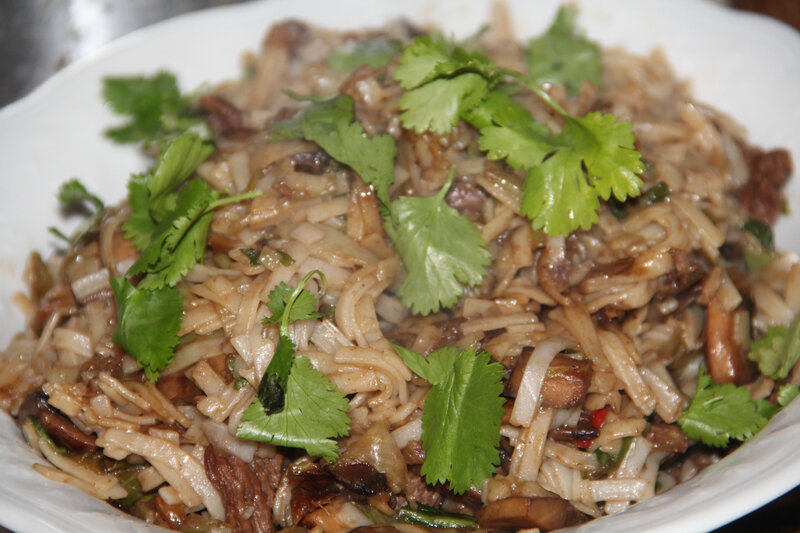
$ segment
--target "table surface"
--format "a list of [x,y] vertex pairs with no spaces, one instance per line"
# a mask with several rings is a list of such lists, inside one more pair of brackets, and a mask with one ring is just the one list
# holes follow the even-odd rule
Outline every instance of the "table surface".
[[[140,27],[187,12],[208,7],[243,2],[244,0],[0,0],[0,72],[4,73],[0,81],[0,107],[25,95],[64,66],[84,56],[113,39]],[[714,533],[749,533],[755,531],[769,531],[775,533],[788,533],[800,530],[800,486],[782,497],[738,520],[719,529]],[[783,19],[800,28],[800,0],[718,0],[742,8],[758,11]],[[11,533],[1,526],[0,533]]]

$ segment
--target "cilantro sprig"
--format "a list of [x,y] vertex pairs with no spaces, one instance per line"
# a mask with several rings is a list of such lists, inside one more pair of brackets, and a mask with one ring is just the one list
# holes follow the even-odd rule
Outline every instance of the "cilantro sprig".
[[473,349],[461,350],[451,347],[440,348],[425,357],[411,350],[395,345],[395,349],[407,366],[433,386],[427,395],[423,409],[422,428],[422,444],[426,454],[421,471],[428,483],[448,483],[455,494],[468,491],[472,483],[477,484],[494,473],[494,468],[499,462],[500,423],[503,414],[502,381],[505,373],[501,365],[492,361],[487,352],[476,353]]
[[702,366],[698,374],[697,388],[692,402],[678,421],[682,429],[690,439],[701,440],[704,444],[715,447],[726,447],[731,439],[746,441],[766,425],[768,418],[763,415],[759,406],[752,398],[748,389],[730,383],[722,385],[714,384]]
[[[521,73],[501,68],[477,51],[468,51],[439,37],[419,37],[404,51],[394,77],[406,91],[398,102],[404,127],[420,132],[427,130],[443,135],[463,119],[480,131],[479,147],[487,153],[487,158],[497,160],[504,159],[514,168],[526,173],[520,212],[531,219],[533,227],[552,235],[567,234],[579,228],[588,229],[596,222],[600,199],[607,200],[613,195],[619,201],[638,195],[642,182],[638,175],[645,170],[639,154],[634,148],[635,137],[630,123],[618,121],[615,116],[594,112],[580,118],[572,117],[537,84],[542,74],[534,71],[535,80]],[[526,109],[512,98],[512,94],[524,88],[529,89],[562,118],[564,125],[560,132],[552,134],[544,124],[536,121]],[[552,47],[552,39],[566,39],[566,32],[571,33],[571,14],[561,15],[543,41],[534,42],[530,57],[538,56],[543,46]],[[574,81],[576,73],[569,71],[566,81]]]
[[758,364],[761,373],[773,379],[781,379],[786,378],[791,370],[800,358],[800,316],[798,316],[788,328],[783,326],[772,326],[768,328],[765,336],[758,340],[752,342],[748,358]]
[[187,180],[199,165],[214,152],[213,145],[189,133],[185,133],[171,142],[159,157],[152,172],[132,176],[128,185],[129,199],[132,215],[123,226],[124,233],[142,253],[127,274],[143,276],[137,287],[155,289],[175,285],[195,264],[203,259],[207,241],[207,236],[214,209],[225,204],[251,198],[258,195],[260,191],[252,191],[238,196],[222,198],[220,192],[213,189],[202,180],[195,178]]
[[330,67],[337,70],[352,70],[365,65],[374,68],[379,68],[389,63],[395,55],[402,50],[402,44],[399,40],[381,36],[346,42],[334,50],[328,58],[327,62]]
[[426,314],[454,304],[464,291],[463,285],[474,286],[481,282],[490,259],[477,228],[469,220],[447,204],[444,199],[453,178],[453,170],[443,188],[436,194],[427,198],[400,197],[394,200],[390,199],[390,187],[394,181],[394,163],[396,148],[393,138],[389,135],[365,136],[362,126],[355,120],[352,99],[347,96],[338,96],[328,100],[317,101],[295,116],[271,126],[272,137],[276,139],[299,137],[315,142],[337,161],[351,167],[366,182],[372,185],[383,208],[385,228],[406,268],[408,274],[399,292],[405,306],[411,308],[415,313]]
[[177,333],[181,326],[183,309],[183,298],[178,290],[170,287],[165,287],[155,290],[148,290],[135,287],[124,277],[110,278],[111,285],[117,306],[117,325],[113,338],[114,342],[134,357],[149,379],[153,382],[157,381],[159,373],[173,360],[173,350],[180,340]]
[[265,319],[265,323],[279,323],[280,340],[272,359],[259,385],[257,397],[245,412],[237,429],[237,438],[305,449],[310,456],[320,456],[332,463],[338,457],[338,445],[334,439],[349,434],[348,400],[327,377],[313,367],[308,359],[302,356],[295,356],[295,346],[289,337],[288,322],[320,317],[315,310],[316,298],[303,287],[313,275],[320,275],[324,287],[324,277],[317,271],[312,271],[304,277],[296,288],[282,284],[271,291],[268,306],[273,313],[272,317]]
[[547,82],[563,83],[571,96],[577,95],[584,80],[588,80],[596,86],[600,86],[600,74],[601,66],[600,47],[595,43],[576,33],[574,21],[577,15],[577,10],[571,7],[561,6],[553,23],[544,35],[530,40],[525,50],[525,57],[529,68],[528,76],[536,85]]
[[159,72],[150,77],[134,76],[109,77],[104,79],[103,96],[106,101],[115,112],[128,118],[128,123],[106,130],[106,135],[115,142],[124,143],[142,142],[146,145],[162,146],[185,132],[191,132],[200,137],[207,139],[212,137],[211,131],[205,120],[192,114],[191,98],[181,94],[175,76],[167,72]]
[[49,227],[50,232],[71,244],[75,244],[89,234],[96,230],[105,213],[104,203],[99,197],[88,191],[84,185],[77,179],[73,178],[62,184],[59,190],[58,199],[62,209],[66,211],[76,208],[83,210],[88,216],[71,235],[67,236],[54,227]]

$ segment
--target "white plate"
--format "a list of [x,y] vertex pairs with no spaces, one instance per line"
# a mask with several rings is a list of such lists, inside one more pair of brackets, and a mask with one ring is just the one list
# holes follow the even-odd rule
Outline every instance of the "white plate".
[[[55,194],[60,183],[76,175],[110,204],[124,197],[127,177],[148,164],[133,148],[114,146],[99,133],[116,121],[100,100],[101,78],[105,75],[152,73],[160,68],[176,72],[185,89],[239,75],[241,52],[257,49],[268,25],[289,16],[335,28],[375,27],[400,14],[418,22],[435,22],[459,37],[469,35],[488,19],[489,1],[407,0],[403,2],[270,0],[194,13],[153,26],[116,41],[95,56],[68,67],[23,100],[0,110],[0,155],[3,189],[0,199],[0,227],[5,228],[0,246],[0,346],[22,327],[22,319],[9,303],[10,294],[21,289],[19,278],[27,252],[32,248],[47,252],[56,241],[45,231],[49,225],[65,226],[58,216]],[[763,17],[741,14],[700,0],[584,0],[571,2],[581,5],[580,24],[590,36],[606,45],[621,45],[644,54],[656,47],[664,48],[679,77],[690,79],[696,96],[731,114],[748,127],[752,141],[766,147],[787,147],[800,163],[800,102],[796,92],[800,82],[800,38],[794,30]],[[800,483],[800,454],[795,453],[800,437],[800,403],[796,402],[779,414],[757,437],[695,479],[615,517],[601,519],[580,527],[579,531],[708,531],[759,507]],[[0,523],[16,532],[155,531],[72,489],[43,479],[29,468],[35,457],[22,442],[10,418],[0,414]],[[509,1],[519,37],[538,34],[550,23],[558,5],[557,0]],[[777,241],[783,248],[800,251],[800,232],[790,230],[800,219],[797,215],[779,223]],[[791,182],[790,205],[800,205],[800,184]]]

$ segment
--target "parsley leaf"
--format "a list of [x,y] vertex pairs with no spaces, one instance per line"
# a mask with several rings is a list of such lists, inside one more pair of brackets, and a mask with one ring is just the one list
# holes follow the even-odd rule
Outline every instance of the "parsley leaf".
[[124,125],[106,130],[106,136],[119,143],[143,142],[147,144],[161,144],[186,131],[191,131],[205,138],[211,138],[210,128],[203,119],[190,116],[189,98],[181,95],[174,75],[167,72],[160,72],[150,77],[137,76],[129,77],[109,77],[104,79],[103,92],[104,99],[116,113],[129,117],[129,121]]
[[330,462],[334,462],[338,455],[338,446],[333,438],[348,435],[350,422],[347,412],[349,405],[347,398],[335,388],[334,384],[321,373],[314,368],[306,357],[294,357],[286,388],[285,406],[281,412],[268,415],[260,401],[256,399],[244,413],[235,435],[241,439],[271,443],[276,445],[303,448],[312,456],[321,456]]
[[68,210],[75,208],[86,208],[86,204],[92,206],[85,211],[90,215],[76,230],[71,236],[67,237],[51,226],[50,231],[73,245],[90,233],[96,230],[105,212],[105,207],[103,201],[95,195],[89,192],[78,179],[74,178],[62,184],[59,190],[58,197],[62,209]]
[[373,185],[380,200],[385,203],[389,202],[388,189],[394,179],[394,162],[396,151],[394,140],[389,134],[377,135],[371,138],[366,136],[362,127],[354,118],[353,101],[349,96],[340,95],[331,99],[314,103],[292,118],[270,125],[273,139],[301,137],[316,143],[335,160],[351,167],[364,181]]
[[787,377],[792,368],[800,358],[800,316],[798,316],[788,328],[781,326],[773,326],[768,329],[766,335],[760,339],[751,343],[748,359],[758,363],[761,373],[773,379],[782,379]]
[[680,426],[689,438],[702,441],[706,445],[717,447],[727,447],[730,439],[743,441],[753,436],[767,423],[767,419],[760,411],[757,402],[753,401],[748,389],[731,384],[719,385],[712,383],[711,378],[702,367],[699,372],[696,393],[690,405],[678,421]]
[[401,41],[382,36],[347,42],[335,49],[328,59],[328,65],[332,68],[338,70],[352,70],[365,65],[374,68],[382,67],[389,63],[395,55],[401,51],[403,47]]
[[173,357],[173,350],[179,340],[177,333],[181,326],[183,309],[183,298],[177,290],[166,287],[156,290],[145,290],[134,287],[124,276],[109,279],[117,305],[117,325],[113,338],[114,342],[130,354],[145,371],[148,378],[153,382],[157,380],[159,372],[169,364]]
[[538,85],[547,82],[563,83],[571,96],[577,95],[584,78],[599,87],[600,81],[601,58],[599,45],[575,34],[574,21],[578,11],[570,7],[561,7],[553,23],[544,35],[529,41],[525,54],[529,69],[529,78]]
[[425,315],[453,305],[463,293],[462,283],[471,286],[479,285],[490,261],[490,254],[485,248],[479,230],[465,217],[445,202],[445,197],[453,178],[452,170],[448,181],[437,194],[429,197],[400,197],[389,205],[389,219],[384,226],[405,266],[408,274],[398,293],[401,297],[404,305],[416,313]]
[[501,365],[491,361],[490,355],[485,352],[478,354],[472,349],[460,351],[448,348],[434,351],[427,358],[424,365],[418,366],[419,360],[411,363],[421,371],[437,380],[427,395],[423,409],[422,429],[422,442],[426,455],[421,471],[429,484],[448,482],[455,493],[462,493],[469,489],[472,483],[479,484],[484,479],[492,475],[499,460],[500,427],[504,401],[502,397],[504,371]]

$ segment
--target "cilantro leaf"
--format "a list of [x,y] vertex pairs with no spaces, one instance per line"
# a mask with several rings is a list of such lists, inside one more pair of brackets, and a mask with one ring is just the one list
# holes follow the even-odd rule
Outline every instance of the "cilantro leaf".
[[761,373],[773,379],[782,379],[787,377],[792,368],[800,358],[800,316],[798,316],[788,328],[781,326],[773,326],[768,329],[766,335],[760,339],[751,343],[748,359],[758,363]]
[[544,35],[530,40],[525,51],[525,56],[529,69],[529,77],[536,85],[548,82],[563,83],[571,96],[577,95],[583,80],[588,80],[599,88],[601,63],[600,50],[598,45],[575,33],[574,22],[577,12],[573,7],[560,7],[555,20]]
[[206,245],[208,231],[213,214],[209,208],[214,201],[218,199],[219,193],[211,188],[202,180],[192,178],[182,190],[176,201],[175,209],[156,228],[152,239],[137,261],[129,268],[128,275],[145,275],[139,284],[140,288],[155,289],[176,284],[188,271],[192,266],[203,259]]
[[[414,43],[406,48],[395,71],[395,78],[406,91],[398,101],[403,127],[420,132],[428,129],[440,135],[446,134],[462,118],[480,130],[479,147],[487,152],[488,159],[506,159],[511,166],[527,173],[519,212],[530,218],[535,229],[542,229],[550,235],[567,234],[578,228],[587,229],[596,222],[600,199],[608,200],[612,194],[619,200],[638,195],[642,182],[638,175],[645,170],[639,154],[635,149],[631,123],[617,121],[616,117],[594,112],[580,118],[572,117],[556,102],[527,77],[517,72],[500,68],[477,52],[469,52],[439,37],[417,38]],[[588,58],[594,45],[572,35],[573,11],[562,11],[548,35],[532,47],[533,51],[563,47],[581,58]],[[553,135],[544,124],[536,121],[523,106],[511,98],[513,93],[526,86],[564,119],[562,131]],[[570,70],[567,84],[574,80]]]
[[258,387],[257,396],[267,414],[273,414],[282,410],[285,404],[285,397],[289,376],[296,347],[290,337],[281,334],[275,353]]
[[156,165],[147,182],[150,204],[149,208],[158,222],[165,214],[174,209],[176,197],[173,191],[177,188],[193,174],[196,168],[214,152],[214,145],[203,140],[193,134],[183,134],[170,143],[159,157]]
[[389,134],[377,135],[371,138],[366,136],[362,127],[354,118],[353,101],[349,96],[340,95],[329,100],[314,103],[294,117],[270,126],[274,138],[279,139],[301,137],[316,143],[335,160],[352,168],[364,181],[373,185],[380,200],[385,203],[390,202],[388,189],[394,179],[394,162],[396,151],[394,140]]
[[89,216],[75,231],[71,236],[67,237],[54,228],[50,228],[51,232],[72,244],[76,243],[90,233],[96,230],[105,212],[105,207],[103,201],[95,195],[89,192],[78,179],[74,178],[63,183],[59,189],[58,198],[63,210],[69,210],[75,208],[86,208],[86,204],[92,206],[85,211]]
[[191,134],[183,134],[168,144],[160,155],[153,170],[149,173],[132,175],[128,183],[128,199],[132,214],[123,226],[126,237],[131,240],[138,249],[143,251],[152,241],[160,223],[169,218],[177,203],[178,195],[175,191],[214,150],[212,145]]
[[335,388],[334,384],[312,366],[307,358],[299,356],[294,358],[287,384],[285,406],[283,410],[274,414],[268,415],[259,400],[255,400],[246,410],[238,427],[236,436],[241,439],[271,443],[276,445],[303,448],[310,456],[320,456],[333,463],[338,455],[338,446],[334,438],[348,435],[350,419],[347,415],[349,404],[347,398]]
[[[505,372],[500,364],[492,362],[488,353],[476,354],[474,350],[470,349],[459,353],[450,372],[428,392],[423,409],[422,429],[422,442],[426,455],[421,471],[429,484],[448,482],[455,493],[462,493],[469,489],[472,483],[477,484],[494,473],[494,466],[499,464],[500,423],[503,414],[502,381]],[[437,350],[427,357],[450,357],[451,353]]]
[[451,347],[443,347],[436,350],[426,357],[414,351],[392,343],[394,349],[404,362],[413,372],[433,385],[439,384],[451,372],[456,361],[460,357],[460,352],[457,348]]
[[462,283],[471,286],[480,284],[490,261],[490,254],[485,248],[479,230],[465,217],[445,202],[445,196],[452,182],[453,174],[452,170],[447,182],[437,194],[429,197],[400,197],[389,205],[390,218],[385,224],[385,228],[405,266],[408,274],[399,291],[403,304],[415,313],[425,315],[453,305],[463,293]]
[[421,133],[429,129],[439,135],[443,135],[449,132],[451,128],[457,125],[461,115],[476,105],[488,92],[488,83],[481,75],[470,73],[466,73],[453,78],[436,79],[420,87],[404,93],[398,102],[398,106],[403,112],[400,117],[405,127]]
[[400,41],[382,35],[377,37],[347,42],[335,49],[328,59],[328,65],[332,68],[338,70],[352,70],[365,65],[374,68],[379,68],[391,62],[392,58],[401,51],[403,47]]
[[418,87],[438,78],[453,78],[457,75],[470,72],[478,74],[492,84],[496,83],[504,75],[504,71],[480,52],[467,50],[462,47],[458,46],[439,35],[417,36],[413,43],[405,48],[394,73],[394,78],[404,89],[409,90]]
[[642,182],[638,175],[644,170],[639,153],[633,149],[634,139],[630,123],[618,122],[614,116],[595,112],[578,119],[566,116],[563,130],[557,135],[545,135],[542,128],[526,122],[517,114],[510,116],[492,115],[499,124],[482,128],[478,146],[487,151],[488,159],[505,159],[515,169],[524,168],[528,175],[525,182],[520,212],[530,218],[535,229],[542,229],[550,235],[568,234],[578,228],[588,229],[596,222],[600,198],[607,200],[612,194],[620,201],[638,194]]
[[151,77],[136,76],[130,77],[109,77],[104,79],[103,96],[110,106],[116,113],[129,117],[129,121],[124,125],[106,130],[106,135],[117,143],[144,142],[148,144],[161,144],[170,138],[186,131],[192,131],[208,139],[211,135],[210,130],[204,120],[191,117],[189,111],[189,99],[181,95],[174,75],[167,72],[159,72]]
[[181,326],[183,309],[183,298],[177,290],[166,287],[156,290],[145,290],[135,287],[123,276],[109,279],[117,305],[117,325],[113,338],[114,342],[135,358],[140,367],[144,369],[148,379],[154,382],[158,379],[158,373],[170,363],[173,357],[173,350],[179,340],[177,333]]
[[689,438],[702,441],[706,445],[717,447],[726,447],[731,439],[745,441],[759,431],[767,422],[767,418],[760,412],[758,404],[753,400],[748,389],[731,384],[719,385],[712,383],[711,378],[702,367],[699,372],[696,393],[690,405],[678,421],[680,426]]
[[263,324],[282,322],[285,312],[288,322],[317,318],[323,315],[315,311],[317,300],[315,296],[309,291],[301,288],[291,306],[287,306],[297,288],[289,286],[284,282],[282,282],[270,292],[267,307],[272,311],[273,316],[263,318]]
[[317,270],[312,270],[298,283],[297,287],[291,287],[282,282],[270,292],[267,306],[273,313],[273,317],[264,317],[263,324],[274,323],[280,323],[279,329],[280,333],[279,342],[276,351],[265,372],[258,389],[258,397],[268,414],[272,414],[281,410],[284,406],[287,381],[289,376],[296,347],[289,336],[288,323],[300,320],[316,318],[323,315],[315,311],[317,300],[312,293],[304,288],[307,282],[315,275],[319,274],[324,292],[326,283],[326,279],[323,273]]

